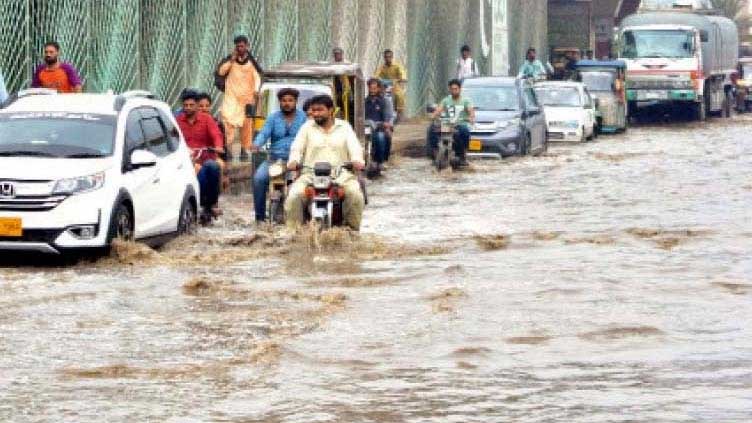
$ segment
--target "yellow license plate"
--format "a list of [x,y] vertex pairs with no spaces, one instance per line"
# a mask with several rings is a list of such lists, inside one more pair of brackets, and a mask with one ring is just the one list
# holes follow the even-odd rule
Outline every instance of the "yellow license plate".
[[0,218],[0,236],[13,237],[21,237],[23,233],[22,224],[22,218]]
[[482,144],[481,140],[473,139],[471,139],[469,145],[469,150],[474,151],[478,151],[482,150]]

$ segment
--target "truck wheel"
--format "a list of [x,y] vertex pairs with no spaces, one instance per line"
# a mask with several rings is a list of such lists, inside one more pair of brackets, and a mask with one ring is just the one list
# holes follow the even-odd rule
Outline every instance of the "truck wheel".
[[731,107],[732,101],[730,97],[729,92],[726,92],[725,95],[722,106],[722,117],[726,118],[730,118],[731,116]]
[[694,108],[695,120],[701,121],[705,121],[707,117],[707,113],[706,104],[704,99],[701,99],[700,102],[695,104]]

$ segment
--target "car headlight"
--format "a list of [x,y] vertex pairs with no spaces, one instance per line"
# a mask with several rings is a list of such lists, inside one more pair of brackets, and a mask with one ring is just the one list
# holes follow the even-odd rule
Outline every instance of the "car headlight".
[[105,177],[105,172],[100,172],[95,174],[81,177],[63,179],[58,180],[53,190],[53,194],[75,194],[82,193],[99,189],[104,185]]
[[499,129],[505,129],[509,127],[514,127],[519,125],[520,123],[520,119],[518,118],[514,118],[512,119],[501,121],[497,121],[496,124],[496,128]]

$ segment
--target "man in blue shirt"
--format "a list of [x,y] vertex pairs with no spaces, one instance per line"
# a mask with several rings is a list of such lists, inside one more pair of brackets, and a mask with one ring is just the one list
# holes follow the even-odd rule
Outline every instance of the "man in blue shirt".
[[300,128],[307,120],[306,113],[297,109],[298,91],[291,88],[282,88],[277,94],[280,110],[268,116],[261,130],[257,135],[253,144],[253,151],[257,151],[270,141],[269,159],[259,166],[254,176],[253,185],[253,191],[255,215],[256,222],[264,222],[266,215],[266,199],[269,182],[269,163],[282,160],[286,163],[289,157],[290,148]]

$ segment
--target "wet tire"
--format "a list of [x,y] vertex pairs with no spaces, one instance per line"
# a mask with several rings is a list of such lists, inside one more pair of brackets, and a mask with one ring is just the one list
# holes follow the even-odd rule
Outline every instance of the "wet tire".
[[196,207],[187,194],[181,207],[177,229],[178,235],[187,235],[194,234],[197,229],[198,219]]
[[524,156],[528,154],[530,150],[531,146],[531,136],[528,132],[528,135],[527,133],[524,140],[520,147],[519,156]]
[[283,203],[280,199],[275,199],[270,202],[269,213],[270,219],[272,224],[284,224],[284,210]]
[[588,140],[589,139],[586,134],[585,128],[583,125],[582,130],[582,135],[580,141],[580,143],[586,143]]
[[124,203],[120,203],[115,208],[111,217],[108,233],[107,244],[111,244],[113,240],[134,241],[134,223],[133,214],[128,206]]
[[705,121],[707,118],[707,112],[705,100],[704,99],[694,105],[694,116],[695,120],[700,121]]
[[721,116],[724,118],[729,118],[731,117],[732,101],[731,97],[729,93],[730,92],[726,92],[722,106]]
[[449,149],[445,147],[442,142],[438,148],[436,154],[435,161],[435,165],[438,171],[440,171],[448,167],[450,159],[449,154]]

